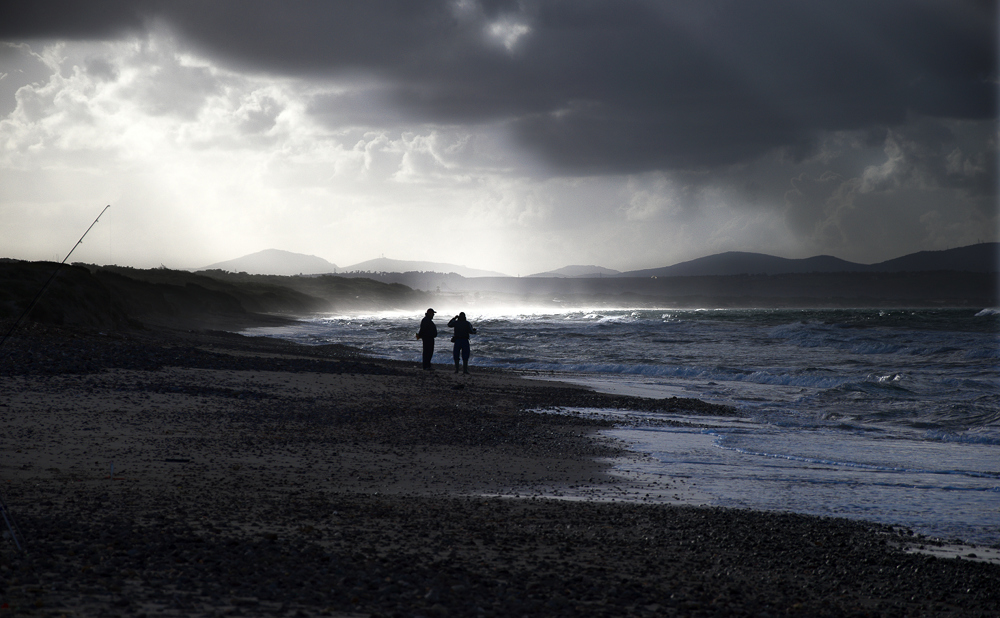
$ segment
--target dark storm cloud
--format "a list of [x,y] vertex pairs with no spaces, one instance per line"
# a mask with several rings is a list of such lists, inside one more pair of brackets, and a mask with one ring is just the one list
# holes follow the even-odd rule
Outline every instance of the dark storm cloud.
[[[102,38],[164,22],[182,39],[219,61],[238,68],[293,75],[365,75],[381,80],[380,97],[408,120],[447,123],[509,121],[520,139],[554,165],[575,174],[721,166],[747,160],[777,147],[804,156],[818,132],[899,125],[914,116],[973,119],[994,118],[997,112],[996,7],[994,2],[847,1],[834,3],[706,1],[688,4],[632,0],[558,2],[275,2],[232,0],[212,2],[33,2],[2,10],[0,39],[55,37]],[[338,103],[335,97],[313,103],[317,113]],[[503,32],[519,33],[504,46]],[[490,25],[500,28],[491,44]]]

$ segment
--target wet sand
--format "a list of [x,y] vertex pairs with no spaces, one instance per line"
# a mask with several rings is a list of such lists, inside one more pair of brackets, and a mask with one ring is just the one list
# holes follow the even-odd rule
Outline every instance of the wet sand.
[[338,346],[310,348],[225,334],[172,331],[95,334],[32,327],[21,332],[0,354],[0,494],[17,523],[22,554],[10,538],[0,543],[0,612],[29,615],[385,615],[389,616],[714,615],[995,615],[1000,609],[1000,566],[965,558],[944,558],[904,551],[918,545],[937,549],[941,544],[883,526],[845,520],[703,507],[694,480],[681,478],[623,479],[608,473],[608,460],[630,454],[597,435],[601,421],[528,411],[556,406],[669,409],[714,416],[733,412],[693,400],[650,400],[594,393],[581,387],[522,379],[514,374],[475,369],[470,376],[454,375],[445,364],[431,374],[412,364],[374,360]]

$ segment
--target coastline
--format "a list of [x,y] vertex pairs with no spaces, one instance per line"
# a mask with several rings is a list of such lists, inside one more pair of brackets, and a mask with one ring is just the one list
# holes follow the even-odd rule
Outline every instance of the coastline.
[[34,327],[18,333],[2,352],[0,494],[16,519],[28,555],[19,555],[8,540],[0,544],[0,603],[25,614],[215,615],[222,612],[266,615],[470,615],[566,615],[761,614],[841,615],[855,613],[986,615],[1000,610],[999,565],[905,553],[915,540],[907,532],[863,522],[693,506],[699,498],[678,479],[652,480],[677,493],[677,506],[609,500],[641,486],[612,476],[605,460],[627,454],[617,445],[595,436],[602,422],[527,411],[556,406],[596,407],[671,406],[701,414],[724,415],[725,409],[691,400],[652,400],[596,393],[578,386],[531,381],[507,372],[479,369],[469,376],[422,372],[415,364],[372,359],[340,346],[308,347],[223,333],[156,330],[103,334]]

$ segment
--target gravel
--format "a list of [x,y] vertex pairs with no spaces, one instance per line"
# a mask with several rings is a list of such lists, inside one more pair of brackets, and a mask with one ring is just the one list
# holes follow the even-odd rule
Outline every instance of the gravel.
[[[864,522],[712,507],[612,501],[614,481],[597,460],[622,453],[615,444],[594,437],[605,422],[527,411],[548,406],[676,409],[718,416],[734,410],[690,400],[641,400],[518,379],[502,372],[477,371],[465,378],[374,359],[342,347],[309,348],[218,333],[156,332],[103,334],[34,327],[13,338],[0,357],[1,492],[28,552],[18,552],[9,538],[0,543],[0,614],[47,616],[673,616],[994,616],[1000,613],[1000,565],[903,552],[914,536],[904,530]],[[552,500],[553,488],[589,482],[598,500]]]

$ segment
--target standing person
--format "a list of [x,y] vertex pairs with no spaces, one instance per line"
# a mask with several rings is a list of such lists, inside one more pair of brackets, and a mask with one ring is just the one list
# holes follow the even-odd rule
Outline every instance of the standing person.
[[455,366],[455,373],[459,372],[459,358],[461,357],[463,364],[463,373],[468,375],[468,363],[470,352],[469,336],[477,332],[475,328],[467,321],[465,313],[462,312],[450,320],[447,327],[454,327],[454,337],[451,339],[454,343],[453,354]]
[[437,313],[430,307],[426,312],[424,317],[421,321],[419,330],[416,335],[416,338],[422,340],[423,346],[423,353],[422,358],[424,370],[433,371],[431,364],[431,360],[434,352],[435,339],[437,335],[437,328],[433,321],[434,314]]

